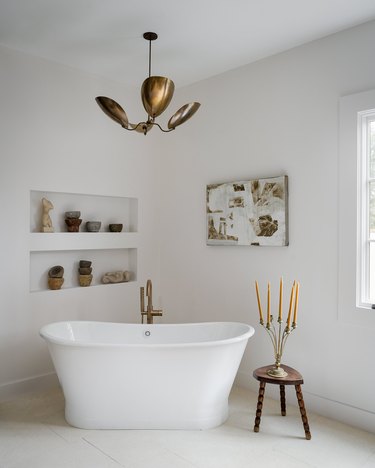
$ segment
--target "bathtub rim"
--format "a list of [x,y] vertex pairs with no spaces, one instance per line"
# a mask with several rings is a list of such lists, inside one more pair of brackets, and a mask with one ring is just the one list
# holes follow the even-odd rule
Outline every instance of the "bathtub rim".
[[[64,346],[87,348],[174,348],[197,347],[207,347],[230,344],[247,340],[254,335],[255,331],[254,327],[246,323],[229,321],[172,323],[164,324],[145,324],[122,322],[113,322],[82,320],[66,320],[64,321],[50,322],[39,329],[39,334],[46,342]],[[219,340],[203,341],[195,342],[195,341],[179,343],[180,342],[170,343],[117,343],[119,342],[111,343],[80,341],[74,341],[54,336],[47,331],[48,327],[54,325],[65,324],[68,323],[81,323],[119,325],[124,325],[132,327],[140,327],[146,329],[151,327],[151,329],[161,327],[165,328],[175,326],[181,327],[195,325],[223,324],[243,326],[249,328],[246,332],[234,337]]]

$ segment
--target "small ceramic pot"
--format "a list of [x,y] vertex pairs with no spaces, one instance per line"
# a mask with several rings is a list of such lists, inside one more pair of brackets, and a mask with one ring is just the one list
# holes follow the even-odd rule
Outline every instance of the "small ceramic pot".
[[90,275],[92,272],[92,268],[90,267],[80,267],[79,270],[80,275]]
[[54,266],[49,270],[48,275],[51,278],[62,278],[64,273],[64,268],[61,266]]
[[81,213],[80,211],[69,211],[65,212],[65,218],[71,219],[75,219],[80,217]]
[[48,280],[48,285],[49,289],[54,290],[60,290],[64,282],[64,278],[54,277],[49,277]]
[[99,231],[101,226],[101,222],[99,221],[89,221],[87,222],[86,223],[86,228],[88,232],[97,232]]
[[109,230],[112,232],[121,232],[123,227],[123,224],[109,224]]
[[81,260],[79,263],[79,267],[83,268],[87,268],[91,267],[92,262],[90,261],[85,260]]
[[92,280],[93,276],[90,274],[88,275],[79,275],[79,283],[81,287],[86,287],[91,285]]
[[79,232],[79,227],[82,221],[82,219],[74,218],[69,218],[65,219],[65,224],[66,222],[68,232]]

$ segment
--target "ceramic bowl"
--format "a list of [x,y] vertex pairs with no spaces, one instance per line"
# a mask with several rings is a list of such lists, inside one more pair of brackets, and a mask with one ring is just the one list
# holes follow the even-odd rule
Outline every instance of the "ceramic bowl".
[[79,218],[81,214],[81,212],[79,211],[69,211],[65,212],[65,218],[72,219]]
[[112,232],[121,232],[123,227],[123,224],[109,224],[109,230]]
[[86,223],[86,228],[88,232],[97,232],[99,231],[101,226],[101,222],[99,221],[89,221],[87,222]]

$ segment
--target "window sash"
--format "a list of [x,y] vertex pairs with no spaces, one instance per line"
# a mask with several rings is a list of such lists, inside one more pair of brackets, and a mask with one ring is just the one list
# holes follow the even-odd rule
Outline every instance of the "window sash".
[[374,136],[373,133],[371,139],[371,125],[374,125],[375,119],[375,109],[358,113],[358,153],[359,157],[358,164],[358,217],[357,221],[358,230],[357,237],[358,241],[357,264],[357,306],[368,307],[375,302],[375,287],[371,285],[375,283],[375,222],[371,215],[370,210],[375,211],[375,177],[373,177],[375,170],[375,161],[370,159]]

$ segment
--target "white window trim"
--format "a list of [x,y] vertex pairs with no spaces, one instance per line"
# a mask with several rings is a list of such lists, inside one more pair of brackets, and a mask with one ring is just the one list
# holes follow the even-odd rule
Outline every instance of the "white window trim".
[[357,307],[371,308],[371,302],[362,299],[369,298],[369,262],[370,246],[368,217],[369,207],[369,167],[368,154],[369,150],[368,129],[369,121],[374,119],[375,109],[368,110],[357,112],[358,120],[357,129],[357,155],[358,159],[357,192],[357,229],[358,227],[357,236]]
[[364,265],[359,266],[357,261],[360,238],[362,240],[363,226],[358,233],[358,186],[357,182],[363,168],[358,166],[358,153],[360,141],[358,137],[359,121],[359,114],[370,109],[375,109],[375,89],[367,92],[345,96],[340,99],[339,120],[339,158],[338,203],[339,213],[338,236],[339,241],[338,252],[338,318],[342,321],[358,325],[375,327],[375,310],[372,310],[370,304],[360,302],[357,291],[357,277]]

